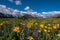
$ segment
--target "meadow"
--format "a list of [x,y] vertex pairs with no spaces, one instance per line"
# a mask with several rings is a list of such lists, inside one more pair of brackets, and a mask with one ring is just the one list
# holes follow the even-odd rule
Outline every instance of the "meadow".
[[36,19],[38,18],[34,19],[36,18],[33,19],[31,18],[29,19],[28,17],[28,19],[14,18],[0,18],[0,40],[60,40],[60,18],[47,18],[41,19],[43,18],[40,19]]

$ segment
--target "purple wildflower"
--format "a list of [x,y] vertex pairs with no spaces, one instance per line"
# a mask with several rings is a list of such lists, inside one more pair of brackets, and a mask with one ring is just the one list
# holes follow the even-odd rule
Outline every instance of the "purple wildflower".
[[4,28],[4,32],[8,32],[8,28]]
[[32,35],[34,37],[38,37],[38,33],[37,32],[33,32]]

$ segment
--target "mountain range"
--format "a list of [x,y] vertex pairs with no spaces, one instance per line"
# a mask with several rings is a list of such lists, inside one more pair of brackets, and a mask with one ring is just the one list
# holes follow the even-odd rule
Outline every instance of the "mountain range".
[[60,17],[60,11],[58,11],[46,12],[39,13],[31,11],[20,11],[16,9],[9,8],[4,5],[0,5],[0,18],[19,18],[23,17],[28,18],[51,18],[56,17]]

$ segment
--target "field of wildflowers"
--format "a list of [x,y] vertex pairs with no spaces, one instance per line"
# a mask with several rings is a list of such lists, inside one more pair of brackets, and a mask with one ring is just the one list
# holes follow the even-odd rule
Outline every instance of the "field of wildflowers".
[[12,18],[0,18],[0,40],[60,40],[60,18],[52,18],[48,19],[50,18],[44,19],[26,19]]

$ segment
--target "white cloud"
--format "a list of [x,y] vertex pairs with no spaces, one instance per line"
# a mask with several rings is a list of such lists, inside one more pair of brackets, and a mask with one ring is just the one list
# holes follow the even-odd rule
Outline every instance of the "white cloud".
[[25,10],[29,10],[30,8],[31,7],[27,6],[23,9]]
[[20,0],[16,0],[15,3],[17,5],[21,5],[22,4]]
[[9,0],[11,2],[15,2],[13,0]]
[[60,11],[53,11],[49,12],[42,12],[43,18],[48,18],[55,17],[59,15],[60,15]]
[[23,9],[26,10],[29,15],[31,13],[32,15],[31,11],[32,12],[34,11],[28,6],[27,6]]
[[9,2],[14,3],[17,5],[21,5],[22,4],[21,0],[14,0],[16,1],[12,0],[9,0]]
[[19,12],[19,10],[15,9],[14,12]]

